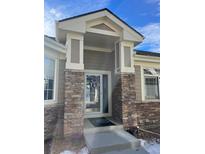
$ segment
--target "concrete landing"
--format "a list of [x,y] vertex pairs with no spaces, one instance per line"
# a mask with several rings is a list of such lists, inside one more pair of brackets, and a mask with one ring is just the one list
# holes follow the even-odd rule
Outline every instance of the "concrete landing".
[[[110,131],[90,132],[86,132],[84,133],[85,139],[86,144],[91,154],[148,154],[144,149],[140,147],[140,140],[136,139],[136,138],[125,131],[123,130],[110,130]],[[138,151],[135,150],[138,149]]]
[[103,153],[106,154],[150,154],[145,150],[143,149],[145,148],[139,147],[141,148],[136,149],[138,150],[132,149],[118,150],[110,152]]

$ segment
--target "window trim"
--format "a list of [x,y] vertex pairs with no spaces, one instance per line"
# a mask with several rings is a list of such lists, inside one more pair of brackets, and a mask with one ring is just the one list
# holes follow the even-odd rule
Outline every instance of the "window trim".
[[44,100],[44,105],[54,104],[57,103],[58,95],[58,74],[59,60],[54,56],[48,55],[44,55],[44,58],[46,58],[54,60],[55,65],[54,72],[54,82],[53,95],[53,99],[48,100]]
[[[141,90],[142,94],[142,101],[145,102],[159,102],[160,100],[160,84],[158,84],[159,90],[159,99],[146,99],[145,96],[145,89],[146,91],[145,86],[145,79],[146,75],[148,77],[156,77],[160,78],[160,75],[150,75],[146,74],[145,76],[144,71],[144,69],[149,69],[150,68],[155,69],[159,69],[161,68],[153,67],[142,67],[141,65],[141,81],[142,87],[141,85],[142,89],[142,92]],[[160,81],[157,82],[160,83]]]

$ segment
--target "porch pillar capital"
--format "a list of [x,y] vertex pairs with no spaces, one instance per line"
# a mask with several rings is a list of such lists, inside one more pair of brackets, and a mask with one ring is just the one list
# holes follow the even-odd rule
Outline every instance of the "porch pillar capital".
[[81,33],[68,32],[66,36],[66,69],[73,69],[84,70],[83,54],[84,46],[83,48],[84,40],[84,35]]
[[[119,41],[119,42],[114,45],[117,45],[118,47],[114,49],[117,51],[115,51],[116,68],[115,66],[116,73],[133,73],[135,72],[134,67],[134,61],[133,54],[134,42],[128,41]],[[118,53],[118,56],[116,56],[117,55]],[[116,64],[119,63],[118,65]]]

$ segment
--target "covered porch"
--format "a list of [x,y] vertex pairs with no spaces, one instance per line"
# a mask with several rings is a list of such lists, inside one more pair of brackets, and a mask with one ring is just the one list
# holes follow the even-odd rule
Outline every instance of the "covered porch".
[[[108,117],[115,123],[121,125],[123,121],[123,113],[122,102],[127,102],[128,96],[131,96],[133,103],[135,100],[135,94],[135,90],[133,86],[128,90],[128,86],[134,82],[134,71],[133,48],[143,40],[143,36],[131,28],[118,18],[106,10],[87,15],[76,18],[66,19],[56,22],[57,30],[57,41],[66,45],[66,55],[65,78],[65,102],[64,125],[64,134],[79,133],[79,132],[83,133],[84,128],[91,128],[88,118]],[[124,94],[122,87],[126,89],[124,98]]]

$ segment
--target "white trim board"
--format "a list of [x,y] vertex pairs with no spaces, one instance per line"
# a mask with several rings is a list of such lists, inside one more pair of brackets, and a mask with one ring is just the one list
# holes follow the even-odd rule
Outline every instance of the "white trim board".
[[84,46],[84,50],[98,51],[105,52],[111,52],[113,51],[109,48],[103,48],[90,46]]

